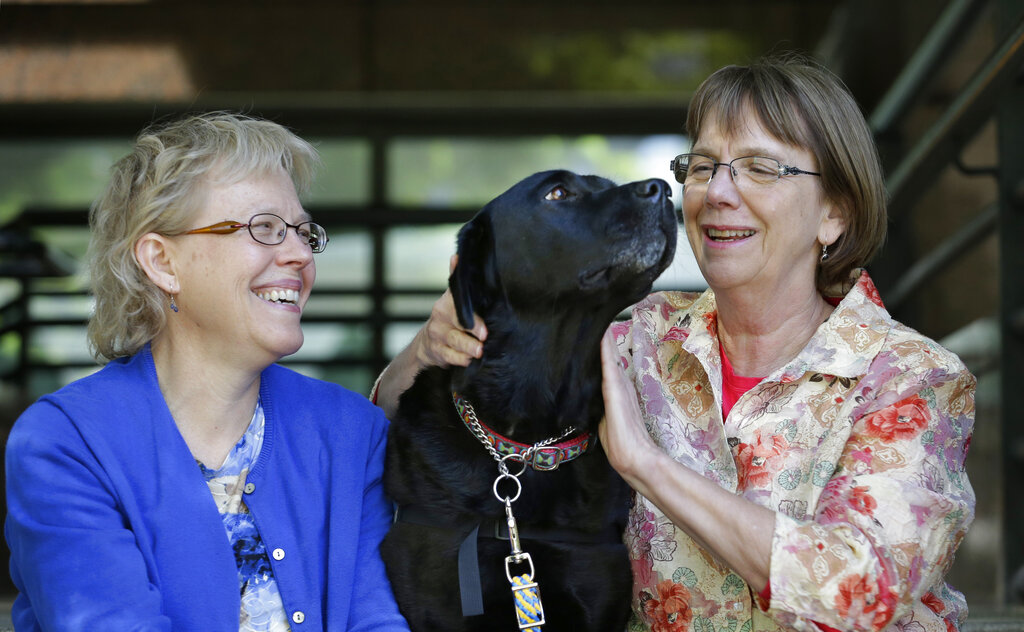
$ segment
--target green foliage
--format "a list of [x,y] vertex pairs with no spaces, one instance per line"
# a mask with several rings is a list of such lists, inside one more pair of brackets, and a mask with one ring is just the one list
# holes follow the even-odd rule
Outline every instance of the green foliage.
[[709,73],[725,64],[738,62],[750,56],[759,44],[733,31],[688,31],[682,30],[648,31],[631,29],[612,32],[595,31],[569,34],[548,34],[521,42],[520,53],[538,88],[571,91],[627,91],[633,94],[679,94],[692,92]]

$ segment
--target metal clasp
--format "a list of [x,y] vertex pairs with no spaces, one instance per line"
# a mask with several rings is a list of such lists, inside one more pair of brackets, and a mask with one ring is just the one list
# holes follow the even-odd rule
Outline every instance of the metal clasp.
[[[534,448],[530,461],[533,468],[539,471],[552,471],[557,469],[562,461],[563,453],[560,448],[551,446],[546,446]],[[542,454],[550,464],[540,462]]]
[[511,553],[510,558],[515,558],[517,562],[524,555],[530,557],[522,552],[517,524],[512,512],[510,499],[505,499],[506,518],[509,534],[509,539],[511,546]]
[[[519,629],[523,631],[540,631],[546,622],[538,585],[534,579],[534,569],[532,559],[528,553],[521,553],[517,555],[510,555],[505,559],[506,575],[511,585]],[[529,564],[529,572],[513,576],[510,568],[512,564],[519,564],[524,562]]]
[[529,573],[526,574],[531,578],[534,577],[534,568],[531,556],[527,553],[520,552],[518,555],[511,555],[506,557],[505,562],[506,575],[510,583],[514,582],[510,567],[513,564],[529,563]]

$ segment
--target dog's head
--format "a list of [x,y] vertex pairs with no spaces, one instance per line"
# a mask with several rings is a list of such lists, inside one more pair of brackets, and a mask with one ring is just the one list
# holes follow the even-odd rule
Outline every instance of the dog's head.
[[471,326],[474,312],[482,317],[489,331],[482,358],[455,372],[453,386],[471,397],[477,409],[493,421],[501,418],[506,432],[518,431],[538,441],[554,428],[594,429],[603,412],[600,388],[599,340],[617,314],[644,296],[675,254],[677,226],[665,181],[649,180],[618,186],[604,178],[550,170],[526,178],[485,206],[458,234],[458,263],[449,281],[461,324]]
[[505,316],[567,309],[598,310],[609,319],[645,295],[655,279],[670,263],[675,251],[677,228],[668,185],[658,178],[618,186],[608,179],[558,170],[538,173],[524,179],[486,205],[458,234],[458,264],[449,281],[461,323],[469,328],[474,310],[485,319],[499,306]]

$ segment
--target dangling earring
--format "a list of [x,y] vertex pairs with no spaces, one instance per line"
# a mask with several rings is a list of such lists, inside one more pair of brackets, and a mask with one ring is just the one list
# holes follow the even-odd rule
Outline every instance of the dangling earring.
[[179,309],[175,302],[174,296],[173,294],[169,294],[170,302],[170,308],[173,312],[178,313]]
[[822,248],[822,253],[820,259],[823,262],[829,258],[829,255],[827,251],[828,244],[824,244]]

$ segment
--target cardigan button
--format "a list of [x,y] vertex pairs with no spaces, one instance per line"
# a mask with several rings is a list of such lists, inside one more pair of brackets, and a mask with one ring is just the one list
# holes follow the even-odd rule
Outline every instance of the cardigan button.
[[255,486],[253,483],[249,482],[250,483],[246,483],[243,489],[244,493],[248,494],[252,494],[255,490]]
[[305,619],[305,614],[301,611],[295,611],[292,615],[292,621],[297,624],[303,623]]
[[272,551],[272,555],[274,559],[280,561],[285,557],[285,551],[281,548],[276,548]]

